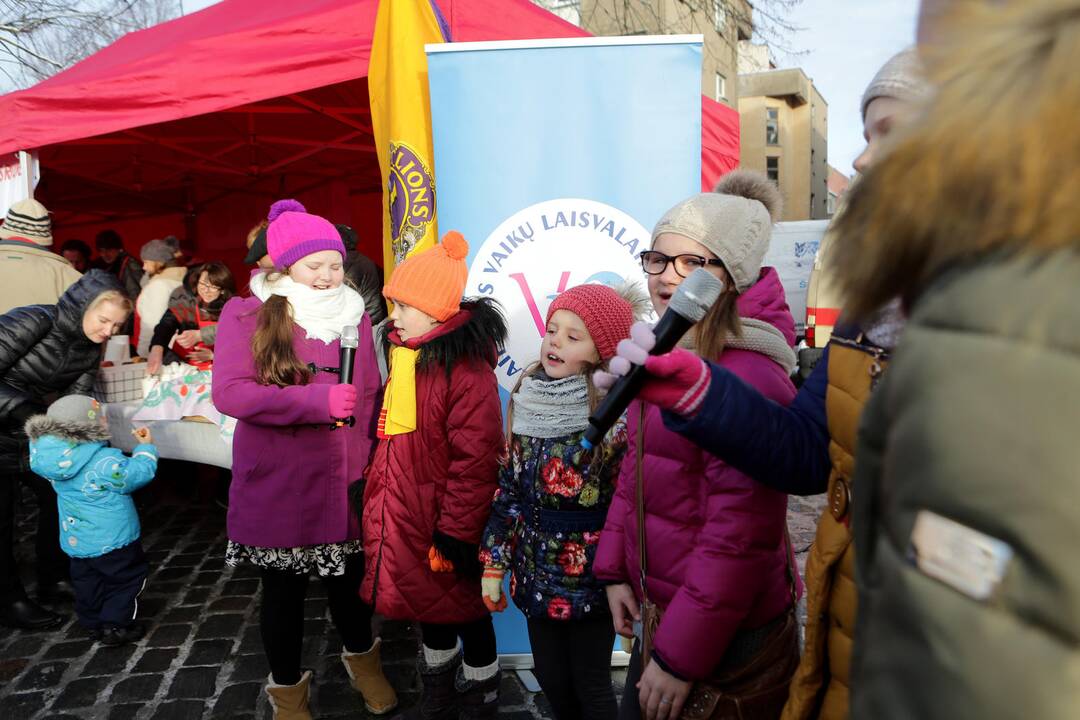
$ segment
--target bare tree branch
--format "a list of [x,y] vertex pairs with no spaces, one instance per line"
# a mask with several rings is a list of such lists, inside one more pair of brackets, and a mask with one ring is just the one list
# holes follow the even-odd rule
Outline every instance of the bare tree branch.
[[64,65],[50,58],[40,54],[14,40],[0,36],[0,45],[11,52],[14,56],[28,55],[57,69],[63,69]]
[[0,65],[6,65],[3,71],[13,87],[25,87],[46,78],[96,52],[128,32],[149,27],[181,15],[180,0],[0,0]]
[[[677,0],[673,4],[658,0],[532,0],[551,11],[573,7],[578,10],[581,26],[588,28],[610,28],[613,34],[631,35],[644,33],[663,34],[690,32],[692,28],[702,29],[713,24],[719,10],[737,30],[719,33],[729,48],[736,48],[740,39],[738,28],[753,28],[753,40],[768,46],[772,52],[792,58],[802,55],[803,51],[793,47],[791,40],[801,28],[790,21],[790,12],[804,0],[756,0],[752,3],[736,0]],[[672,17],[665,12],[665,8],[675,7],[676,16]],[[705,52],[712,52],[707,42]]]

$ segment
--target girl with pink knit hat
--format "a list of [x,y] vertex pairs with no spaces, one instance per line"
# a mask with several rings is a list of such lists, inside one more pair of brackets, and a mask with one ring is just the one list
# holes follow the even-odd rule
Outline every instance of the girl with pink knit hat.
[[[310,574],[318,574],[326,589],[331,617],[343,640],[342,661],[368,712],[384,715],[397,705],[396,695],[381,670],[380,641],[371,632],[372,608],[358,596],[364,566],[358,517],[349,505],[350,486],[361,480],[375,442],[375,423],[380,380],[369,319],[360,293],[343,284],[345,248],[336,227],[292,199],[275,202],[270,211],[266,242],[274,268],[254,275],[250,282],[252,297],[233,297],[222,310],[217,337],[212,393],[215,406],[238,421],[234,436],[226,560],[231,565],[248,562],[258,567],[262,586],[260,621],[264,648],[271,671],[267,690],[276,718],[309,719],[308,700],[311,672],[301,670],[305,594]],[[351,384],[339,383],[341,335],[351,327],[358,337]],[[335,422],[352,417],[355,423]]]
[[380,441],[368,473],[364,505],[364,549],[368,567],[360,595],[385,617],[412,621],[420,625],[423,646],[417,666],[423,685],[421,701],[404,716],[411,719],[496,718],[499,681],[494,629],[480,592],[479,544],[498,481],[498,458],[503,452],[501,409],[494,366],[506,334],[506,324],[497,304],[489,298],[461,301],[467,278],[468,243],[458,232],[448,232],[437,246],[414,254],[398,265],[382,293],[394,306],[385,339],[390,367],[378,429]]
[[536,675],[557,719],[615,720],[617,708],[610,675],[610,658],[615,634],[603,584],[593,575],[592,564],[627,444],[625,423],[620,421],[595,450],[582,448],[583,433],[601,396],[591,382],[591,373],[616,355],[616,345],[648,304],[644,293],[631,284],[617,290],[604,285],[590,284],[572,288],[557,296],[548,309],[546,331],[540,347],[540,359],[524,372],[511,398],[509,456],[503,464],[480,556],[485,568],[482,584],[484,601],[491,610],[500,611],[507,606],[502,593],[503,576],[509,569],[511,594],[515,604],[526,616]]

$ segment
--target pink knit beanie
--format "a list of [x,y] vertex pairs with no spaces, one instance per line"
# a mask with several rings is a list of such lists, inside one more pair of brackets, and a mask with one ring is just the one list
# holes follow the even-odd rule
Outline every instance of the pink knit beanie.
[[596,347],[601,360],[605,362],[615,355],[618,342],[629,336],[631,325],[635,322],[634,309],[630,302],[609,286],[600,284],[587,284],[571,288],[558,295],[549,306],[546,320],[550,321],[552,315],[558,310],[568,310],[581,318]]
[[333,224],[319,216],[307,213],[305,207],[295,199],[286,199],[275,202],[271,207],[268,217],[269,224],[267,230],[267,250],[276,268],[288,267],[306,256],[319,251],[332,250],[339,252],[344,260],[346,251],[339,233]]

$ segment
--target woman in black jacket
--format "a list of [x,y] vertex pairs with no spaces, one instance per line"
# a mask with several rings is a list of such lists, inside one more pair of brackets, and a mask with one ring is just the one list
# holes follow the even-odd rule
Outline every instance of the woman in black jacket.
[[235,283],[232,273],[223,262],[213,261],[189,269],[183,285],[171,294],[168,308],[155,328],[150,345],[147,374],[157,374],[163,364],[186,362],[201,369],[208,369],[212,361],[218,320],[223,306],[235,293]]
[[29,471],[27,439],[22,426],[31,415],[44,413],[49,403],[61,395],[90,393],[101,361],[103,344],[126,322],[133,305],[114,276],[102,270],[92,270],[65,291],[55,306],[35,305],[16,308],[0,317],[0,624],[23,629],[42,629],[59,625],[64,619],[29,599],[20,580],[13,553],[15,503],[20,482],[27,484],[37,494],[39,509],[36,549],[37,555],[38,599],[48,603],[71,595],[67,561],[58,544],[59,531],[55,497],[48,483]]

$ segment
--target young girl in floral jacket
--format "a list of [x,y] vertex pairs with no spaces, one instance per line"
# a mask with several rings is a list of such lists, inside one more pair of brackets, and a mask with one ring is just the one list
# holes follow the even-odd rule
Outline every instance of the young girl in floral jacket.
[[507,607],[501,592],[504,571],[511,570],[510,595],[526,617],[537,677],[559,720],[586,718],[614,720],[617,711],[609,670],[614,631],[603,585],[592,574],[592,563],[626,445],[625,423],[619,422],[596,450],[587,451],[580,444],[598,395],[590,383],[590,373],[615,354],[617,341],[627,334],[636,314],[632,302],[605,285],[582,285],[563,292],[550,305],[540,361],[527,370],[511,398],[509,458],[503,467],[480,554],[485,567],[482,583],[485,604],[494,612]]

